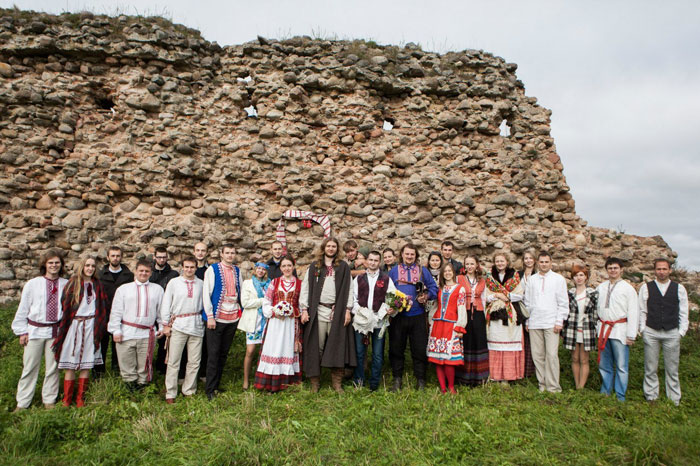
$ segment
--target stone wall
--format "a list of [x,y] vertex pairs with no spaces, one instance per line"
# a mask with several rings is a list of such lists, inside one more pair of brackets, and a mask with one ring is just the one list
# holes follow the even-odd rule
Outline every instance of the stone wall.
[[[48,247],[57,246],[69,251],[69,264],[86,251],[102,255],[113,242],[124,246],[128,260],[151,252],[154,245],[167,245],[175,263],[200,239],[213,246],[228,238],[237,243],[244,265],[258,254],[266,254],[283,211],[292,208],[329,214],[336,235],[395,249],[410,239],[427,251],[437,249],[442,239],[452,239],[459,258],[471,251],[487,257],[498,250],[518,254],[530,247],[550,249],[559,270],[578,260],[600,269],[606,257],[613,254],[629,261],[629,272],[648,272],[651,257],[675,255],[661,237],[646,238],[588,226],[577,214],[550,131],[551,112],[529,97],[515,73],[517,66],[483,51],[468,50],[437,55],[408,44],[404,47],[378,46],[371,42],[313,40],[304,36],[280,41],[260,39],[241,45],[223,47],[205,40],[196,31],[156,18],[94,16],[90,14],[51,15],[0,9],[0,149],[3,171],[0,181],[0,282],[5,300],[17,297],[22,283],[37,273],[36,259]],[[288,222],[289,249],[307,264],[322,233],[319,226],[305,231],[298,222]]]

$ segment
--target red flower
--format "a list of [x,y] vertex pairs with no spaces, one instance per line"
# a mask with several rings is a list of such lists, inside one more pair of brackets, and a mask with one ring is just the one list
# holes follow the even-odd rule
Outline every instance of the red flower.
[[307,220],[302,220],[302,224],[304,228],[311,228],[312,225],[311,220],[305,219]]

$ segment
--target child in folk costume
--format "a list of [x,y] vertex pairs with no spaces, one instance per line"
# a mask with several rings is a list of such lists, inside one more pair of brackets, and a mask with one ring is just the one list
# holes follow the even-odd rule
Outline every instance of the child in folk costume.
[[446,393],[447,389],[452,393],[456,393],[454,386],[455,374],[455,367],[463,365],[464,360],[462,344],[462,336],[465,332],[464,326],[467,322],[466,299],[466,290],[464,286],[457,282],[457,276],[452,264],[448,262],[442,267],[439,277],[439,289],[437,303],[437,308],[431,315],[431,323],[427,354],[429,362],[436,364],[436,370],[442,393]]
[[65,369],[63,406],[71,405],[75,382],[75,372],[79,371],[76,407],[84,407],[84,394],[87,388],[90,370],[96,365],[103,363],[100,347],[100,343],[106,331],[107,323],[107,297],[103,287],[95,276],[96,260],[92,257],[85,257],[80,262],[76,270],[65,287],[61,299],[61,305],[63,314],[59,325],[58,334],[53,346],[59,369]]
[[489,353],[487,341],[487,325],[484,311],[486,302],[487,289],[485,280],[482,276],[482,270],[477,256],[469,255],[464,259],[464,275],[459,276],[458,280],[464,285],[466,292],[466,300],[467,318],[466,333],[463,338],[464,358],[464,365],[457,368],[456,377],[459,382],[471,386],[475,386],[485,383],[489,376]]
[[493,259],[494,265],[491,272],[486,279],[486,284],[489,291],[487,298],[486,314],[489,355],[489,366],[490,378],[497,381],[506,382],[523,378],[525,362],[524,349],[524,324],[526,317],[521,309],[520,302],[523,298],[523,289],[518,272],[510,267],[507,257],[503,254],[496,254]]
[[242,314],[237,329],[246,332],[246,352],[244,362],[243,389],[246,390],[249,388],[249,377],[255,350],[262,342],[267,322],[267,319],[263,313],[262,305],[264,301],[265,293],[270,283],[270,279],[266,277],[268,270],[268,264],[261,262],[257,262],[254,269],[254,273],[251,279],[244,281],[241,287],[241,303],[243,307]]
[[569,307],[570,311],[568,317],[564,322],[562,333],[564,347],[572,352],[572,369],[575,381],[576,389],[584,389],[589,373],[589,353],[596,348],[597,301],[598,293],[594,289],[586,287],[590,272],[586,266],[574,265],[571,271],[575,287],[569,290]]
[[294,260],[288,253],[281,261],[280,266],[282,276],[273,280],[267,289],[263,303],[263,313],[268,320],[258,367],[255,377],[255,388],[272,392],[277,392],[285,389],[288,385],[301,383],[301,372],[300,357],[302,342],[302,334],[300,320],[299,300],[301,288],[301,280],[294,276]]

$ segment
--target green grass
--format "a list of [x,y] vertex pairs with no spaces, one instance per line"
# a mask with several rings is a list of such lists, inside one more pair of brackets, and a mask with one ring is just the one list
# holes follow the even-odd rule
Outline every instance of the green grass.
[[[320,395],[311,394],[306,384],[275,395],[240,390],[243,338],[237,337],[222,384],[229,390],[211,403],[200,393],[187,400],[180,397],[175,405],[165,405],[162,394],[162,376],[142,394],[130,394],[116,376],[108,376],[91,384],[86,408],[44,410],[41,406],[13,415],[15,390],[21,370],[21,349],[9,327],[15,308],[0,309],[0,374],[0,463],[7,464],[359,464],[592,464],[700,464],[700,334],[694,329],[683,339],[681,369],[683,400],[679,408],[664,400],[652,405],[645,402],[641,393],[643,345],[632,347],[628,401],[624,404],[597,394],[600,381],[592,356],[592,374],[586,391],[574,392],[568,351],[560,351],[562,395],[539,394],[533,379],[505,387],[493,383],[477,389],[460,388],[458,396],[441,396],[432,379],[426,392],[416,392],[410,385],[397,395],[382,388],[376,393],[348,388],[342,397],[331,391],[325,378]],[[33,405],[41,405],[39,389]],[[698,317],[695,312],[690,318],[697,323]],[[387,366],[384,379],[390,380]]]

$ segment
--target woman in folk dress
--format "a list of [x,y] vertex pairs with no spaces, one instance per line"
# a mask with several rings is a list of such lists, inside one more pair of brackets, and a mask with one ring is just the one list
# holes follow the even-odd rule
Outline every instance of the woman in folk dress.
[[287,254],[280,263],[281,277],[274,279],[267,288],[263,304],[263,313],[268,320],[262,347],[259,364],[255,377],[255,388],[272,392],[277,392],[283,390],[292,384],[297,384],[301,382],[301,368],[300,359],[302,336],[300,321],[299,299],[302,281],[293,275],[295,263],[291,255]]
[[520,278],[519,273],[509,266],[508,258],[503,253],[497,253],[493,259],[494,265],[491,272],[486,278],[486,282],[489,293],[487,297],[486,316],[488,324],[489,370],[491,379],[505,383],[523,378],[525,370],[524,341],[524,323],[526,319],[520,306],[524,293]]
[[437,303],[437,308],[431,315],[430,330],[427,353],[429,362],[435,364],[438,379],[442,393],[446,393],[447,389],[454,394],[455,368],[463,365],[464,359],[462,344],[462,336],[465,332],[465,326],[467,322],[466,303],[466,290],[464,286],[457,282],[457,275],[451,263],[447,261],[439,273],[439,289]]
[[107,297],[101,284],[95,276],[96,262],[95,257],[85,257],[80,262],[76,270],[64,288],[61,300],[63,314],[59,326],[58,334],[53,346],[59,369],[65,369],[63,406],[70,406],[75,386],[76,371],[79,371],[76,407],[84,407],[84,394],[87,389],[90,370],[96,365],[103,364],[100,343],[106,331],[107,321]]
[[255,351],[255,349],[261,345],[267,322],[267,318],[263,314],[262,305],[263,305],[265,293],[270,283],[270,279],[267,278],[268,264],[261,262],[256,262],[253,275],[249,280],[244,281],[241,287],[241,303],[243,307],[243,311],[238,326],[238,330],[245,331],[246,335],[246,352],[244,360],[243,390],[249,389],[249,377]]
[[489,375],[489,353],[487,339],[485,312],[487,289],[478,257],[474,255],[468,255],[464,260],[464,275],[457,278],[465,286],[467,317],[466,333],[463,338],[464,356],[464,366],[457,368],[456,377],[459,383],[471,386],[477,386],[487,382]]

